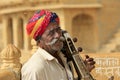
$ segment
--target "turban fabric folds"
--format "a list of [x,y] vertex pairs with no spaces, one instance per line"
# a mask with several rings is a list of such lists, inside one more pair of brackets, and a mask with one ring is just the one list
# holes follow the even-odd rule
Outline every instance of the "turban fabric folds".
[[46,28],[49,24],[49,23],[53,22],[57,22],[59,25],[59,18],[56,13],[51,12],[46,10],[40,10],[38,11],[37,11],[29,21],[26,28],[27,32],[28,35],[33,38],[37,41],[38,38],[41,37],[41,36],[44,32],[46,29]]

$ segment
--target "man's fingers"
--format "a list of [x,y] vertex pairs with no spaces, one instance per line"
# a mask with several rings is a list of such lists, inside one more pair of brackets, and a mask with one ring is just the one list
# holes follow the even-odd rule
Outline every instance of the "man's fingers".
[[90,57],[87,55],[84,56],[88,59]]
[[95,63],[95,61],[90,61],[92,62],[87,62],[87,64],[94,65]]

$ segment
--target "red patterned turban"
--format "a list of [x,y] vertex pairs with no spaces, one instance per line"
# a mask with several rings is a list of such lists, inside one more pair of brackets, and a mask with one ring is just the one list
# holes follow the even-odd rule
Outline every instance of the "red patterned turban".
[[29,21],[26,28],[28,35],[33,38],[37,41],[39,39],[46,29],[46,28],[50,22],[57,22],[59,25],[59,18],[56,13],[51,12],[46,10],[40,10],[38,11],[37,11]]

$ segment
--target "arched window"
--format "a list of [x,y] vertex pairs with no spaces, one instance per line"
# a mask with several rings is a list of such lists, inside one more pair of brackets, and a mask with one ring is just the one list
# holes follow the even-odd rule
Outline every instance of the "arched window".
[[86,14],[80,14],[74,17],[72,23],[73,21],[72,26],[72,34],[75,38],[76,36],[78,40],[78,44],[77,42],[76,46],[79,46],[83,48],[88,51],[92,50],[91,47],[91,43],[93,43],[93,38],[94,40],[93,35],[94,34],[93,31],[94,31],[93,24],[93,18],[90,16]]

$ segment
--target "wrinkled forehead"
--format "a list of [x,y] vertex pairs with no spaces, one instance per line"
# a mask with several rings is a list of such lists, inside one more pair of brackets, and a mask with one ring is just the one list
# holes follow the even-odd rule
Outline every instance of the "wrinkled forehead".
[[56,22],[51,22],[46,29],[47,30],[52,30],[57,28],[60,27],[58,23]]

